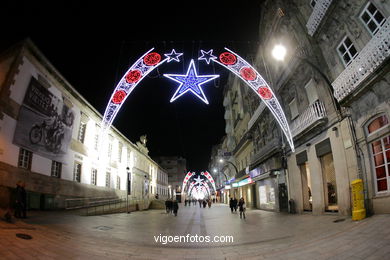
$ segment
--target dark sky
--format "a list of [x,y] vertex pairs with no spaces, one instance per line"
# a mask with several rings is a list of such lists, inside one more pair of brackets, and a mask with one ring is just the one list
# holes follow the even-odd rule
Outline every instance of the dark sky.
[[[126,1],[125,4],[115,1],[53,1],[51,5],[39,4],[35,1],[18,2],[10,1],[1,11],[0,19],[2,26],[0,46],[3,49],[20,40],[29,37],[65,78],[102,114],[116,84],[131,64],[152,47],[161,54],[168,53],[173,47],[178,52],[184,52],[180,63],[164,64],[142,81],[127,100],[113,123],[119,130],[133,142],[138,141],[140,135],[147,134],[150,153],[152,157],[159,155],[180,155],[186,158],[188,169],[196,171],[207,169],[210,156],[211,146],[218,143],[224,134],[225,123],[223,117],[222,92],[229,73],[218,65],[208,65],[203,62],[196,62],[200,49],[210,49],[221,50],[225,46],[244,56],[256,50],[256,45],[260,15],[260,1],[238,1],[236,5],[227,4],[229,1],[209,1],[172,2],[166,1]],[[210,103],[207,106],[189,92],[172,103],[168,102],[179,85],[161,75],[165,73],[185,74],[191,59],[194,59],[199,74],[220,74],[220,79],[207,83],[202,87]]]

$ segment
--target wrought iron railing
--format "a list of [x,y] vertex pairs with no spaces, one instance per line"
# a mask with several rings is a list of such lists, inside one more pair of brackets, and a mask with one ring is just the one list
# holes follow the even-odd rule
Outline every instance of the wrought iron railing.
[[332,84],[334,91],[334,95],[339,102],[357,89],[362,81],[374,72],[390,55],[390,17],[388,17],[386,21],[378,31],[360,52],[356,58],[352,61],[336,79]]
[[297,136],[298,134],[302,132],[306,129],[310,127],[317,122],[326,118],[328,116],[327,115],[324,104],[319,99],[312,104],[300,115],[291,123],[290,127],[292,134],[293,137]]
[[320,24],[325,14],[332,2],[332,0],[317,0],[312,12],[312,13],[306,25],[308,32],[308,33],[312,37]]

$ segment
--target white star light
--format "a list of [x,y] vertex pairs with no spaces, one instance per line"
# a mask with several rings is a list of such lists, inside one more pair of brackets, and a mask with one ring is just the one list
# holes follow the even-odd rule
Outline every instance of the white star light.
[[176,53],[175,49],[172,49],[171,53],[164,54],[164,57],[165,55],[168,59],[167,62],[169,63],[170,61],[175,60],[176,62],[180,62],[179,57],[183,55],[183,53]]
[[207,99],[205,96],[201,86],[207,82],[219,77],[219,75],[198,75],[194,64],[194,60],[192,58],[186,74],[187,75],[177,74],[164,74],[164,76],[179,83],[180,84],[170,101],[171,103],[181,96],[189,91],[195,95],[200,99],[207,104],[209,104]]
[[203,180],[200,176],[199,174],[198,177],[199,178],[194,178],[195,184],[193,185],[202,185],[203,181]]
[[203,50],[201,50],[201,54],[203,54],[197,59],[200,60],[205,60],[207,64],[210,64],[211,60],[214,60],[218,58],[211,53],[213,53],[213,49],[212,49],[207,52]]

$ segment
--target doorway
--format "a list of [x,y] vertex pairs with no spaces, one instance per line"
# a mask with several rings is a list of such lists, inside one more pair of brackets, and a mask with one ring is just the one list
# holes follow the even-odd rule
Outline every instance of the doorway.
[[328,153],[320,157],[322,171],[324,183],[324,187],[325,207],[325,211],[334,212],[338,212],[337,193],[337,189],[335,173],[333,158],[332,153]]
[[279,211],[282,212],[288,212],[288,196],[287,187],[285,183],[282,183],[278,185],[279,195]]
[[305,211],[312,211],[312,194],[311,175],[310,170],[306,161],[305,163],[300,165],[301,176],[302,184],[303,207],[304,212]]

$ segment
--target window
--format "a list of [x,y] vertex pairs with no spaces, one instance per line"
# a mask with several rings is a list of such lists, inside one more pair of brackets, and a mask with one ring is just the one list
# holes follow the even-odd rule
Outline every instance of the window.
[[116,184],[116,188],[120,190],[120,176],[117,176]]
[[385,18],[379,10],[370,2],[368,2],[366,6],[362,12],[360,16],[360,18],[363,23],[370,33],[371,35],[375,35],[376,33],[384,23],[386,20]]
[[30,170],[31,168],[32,154],[33,153],[29,151],[22,148],[20,148],[18,163],[18,167]]
[[358,53],[351,40],[350,40],[348,36],[346,36],[342,41],[337,48],[338,53],[340,56],[342,61],[345,66],[348,66],[357,55]]
[[311,80],[306,84],[305,88],[309,103],[309,104],[313,104],[317,99],[318,101],[318,95],[315,82],[313,79],[309,79]]
[[111,175],[110,172],[106,172],[106,181],[105,185],[106,187],[110,187],[110,178],[111,180],[110,175]]
[[387,136],[371,143],[371,156],[373,164],[374,170],[374,176],[376,180],[376,190],[378,193],[382,192],[386,192],[390,190],[390,135]]
[[99,125],[96,124],[95,129],[94,145],[94,149],[97,150],[98,150],[99,146],[98,148],[99,142],[99,135],[100,129]]
[[93,185],[97,185],[97,169],[92,168],[91,173],[91,184]]
[[376,131],[389,124],[387,117],[384,115],[383,115],[376,118],[369,123],[367,127],[367,133],[370,134],[371,134]]
[[296,104],[296,99],[294,98],[289,104],[290,111],[291,115],[291,120],[295,119],[299,114],[298,111],[297,102]]
[[310,0],[310,5],[313,9],[314,8],[317,2],[317,0]]
[[77,182],[81,182],[81,175],[82,165],[79,163],[75,162],[74,167],[74,175],[73,180]]
[[85,135],[86,127],[86,123],[82,122],[80,122],[80,125],[78,135],[78,139],[76,139],[82,143],[84,143]]
[[62,163],[56,161],[52,161],[51,172],[51,176],[54,177],[60,178],[61,176],[62,167]]

